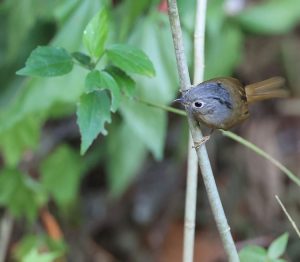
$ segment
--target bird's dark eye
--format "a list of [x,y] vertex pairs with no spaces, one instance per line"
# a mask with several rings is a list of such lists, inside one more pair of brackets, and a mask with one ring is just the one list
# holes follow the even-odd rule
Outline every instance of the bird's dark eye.
[[201,108],[203,105],[203,103],[198,101],[196,101],[195,103],[194,101],[194,106],[197,108]]

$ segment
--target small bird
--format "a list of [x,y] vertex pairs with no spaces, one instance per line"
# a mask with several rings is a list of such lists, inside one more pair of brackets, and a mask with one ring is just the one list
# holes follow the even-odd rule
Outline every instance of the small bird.
[[242,84],[238,79],[227,77],[219,77],[201,83],[183,92],[183,94],[181,98],[174,100],[183,104],[190,115],[197,121],[206,125],[212,129],[210,135],[205,137],[194,146],[198,147],[208,140],[214,129],[222,129],[227,130],[249,117],[248,105],[258,101],[274,98],[288,97],[288,91],[283,89],[285,82],[284,78],[280,77],[275,77],[259,82],[244,86]]

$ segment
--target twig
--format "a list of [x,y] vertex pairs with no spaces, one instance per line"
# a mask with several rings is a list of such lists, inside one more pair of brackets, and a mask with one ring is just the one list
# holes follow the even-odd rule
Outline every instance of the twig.
[[[220,130],[221,133],[225,136],[239,143],[263,157],[269,161],[277,167],[295,183],[299,186],[300,186],[300,179],[290,170],[282,164],[277,160],[272,157],[271,155],[264,151],[256,145],[249,141],[234,133],[230,131]],[[183,116],[187,116],[186,112],[182,110],[174,108],[169,106],[157,104],[150,102],[145,101],[138,98],[135,100],[146,105],[160,109],[177,114]]]
[[[194,250],[195,229],[196,211],[197,193],[198,175],[198,163],[196,151],[192,147],[194,143],[190,134],[189,139],[187,174],[187,185],[186,189],[185,210],[184,236],[183,247],[183,261],[188,262],[193,262]],[[193,84],[203,82],[204,68],[204,48],[205,28],[206,6],[206,0],[197,0],[197,4],[195,20],[194,45],[194,77]]]
[[287,168],[282,164],[275,159],[270,155],[264,151],[254,144],[235,134],[229,131],[219,130],[223,133],[222,134],[242,144],[255,152],[259,155],[265,158],[271,162],[276,166],[294,182],[299,186],[300,186],[300,180]]
[[151,102],[138,97],[134,97],[134,101],[135,99],[136,101],[146,105],[152,107],[164,110],[165,111],[171,112],[179,115],[186,116],[186,115],[185,111],[168,106]]
[[[201,171],[211,207],[224,247],[225,251],[227,254],[229,261],[239,261],[237,251],[232,238],[225,214],[223,209],[210,164],[205,145],[203,145],[196,150]],[[168,0],[168,10],[176,57],[181,89],[182,91],[188,89],[191,85],[188,70],[186,59],[184,52],[182,36],[176,0]],[[201,140],[202,136],[200,129],[196,121],[190,116],[188,116],[188,120],[189,126],[192,136],[194,142]]]
[[0,262],[4,262],[6,257],[7,251],[13,226],[13,219],[10,214],[6,211],[3,216],[1,220],[0,231]]
[[281,201],[277,195],[275,195],[275,197],[282,209],[289,220],[291,224],[295,230],[299,238],[300,238],[300,232],[296,224],[289,214]]

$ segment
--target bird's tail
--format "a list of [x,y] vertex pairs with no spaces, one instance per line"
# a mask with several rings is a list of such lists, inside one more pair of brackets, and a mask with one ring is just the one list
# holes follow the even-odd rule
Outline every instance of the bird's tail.
[[250,103],[267,99],[276,98],[281,98],[289,96],[289,92],[283,88],[285,84],[285,79],[281,77],[273,77],[266,80],[256,83],[245,86],[245,89],[247,98],[247,102]]

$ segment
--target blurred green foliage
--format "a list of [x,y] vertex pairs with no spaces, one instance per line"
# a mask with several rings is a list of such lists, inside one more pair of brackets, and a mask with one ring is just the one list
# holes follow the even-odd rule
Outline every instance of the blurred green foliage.
[[[0,75],[2,83],[0,91],[0,146],[3,158],[4,166],[0,176],[0,204],[9,209],[11,213],[18,217],[26,217],[31,221],[35,220],[39,209],[51,199],[64,210],[76,200],[81,178],[90,166],[83,161],[95,157],[99,152],[95,147],[101,147],[101,151],[105,153],[101,159],[108,174],[107,178],[111,194],[117,197],[124,192],[141,167],[149,151],[157,161],[163,159],[163,154],[167,128],[167,114],[159,109],[149,107],[136,101],[133,97],[139,97],[146,101],[164,104],[168,104],[175,98],[178,91],[178,80],[173,47],[167,14],[158,10],[159,1],[143,1],[126,0],[114,5],[111,1],[97,0],[82,1],[78,0],[48,1],[31,0],[23,1],[9,0],[0,3]],[[224,0],[210,0],[208,4],[207,17],[205,78],[232,74],[243,54],[244,40],[246,32],[254,34],[283,34],[294,28],[300,19],[299,4],[297,0],[274,0],[250,6],[235,16],[227,15],[224,11]],[[65,145],[63,141],[37,163],[39,174],[37,179],[32,177],[30,170],[23,170],[20,165],[28,154],[37,154],[41,146],[41,136],[45,123],[50,120],[60,120],[75,114],[77,106],[77,121],[81,135],[81,153],[85,153],[99,134],[108,135],[104,139],[102,135],[87,153],[87,158],[81,158],[78,153],[80,149]],[[192,41],[194,22],[195,1],[178,1],[189,61],[192,61]],[[34,77],[26,78],[15,75],[16,70],[20,74]],[[29,258],[37,255],[34,250],[27,254]]]
[[[30,262],[43,261],[52,261],[56,258],[59,258],[66,250],[66,246],[60,241],[55,241],[44,235],[34,235],[28,234],[19,242],[17,247],[13,255],[14,259],[18,261],[26,261]],[[45,248],[49,249],[49,252],[38,252],[41,250],[45,249]]]
[[240,261],[243,262],[248,262],[252,261],[263,262],[267,261],[272,262],[284,262],[288,260],[283,259],[279,258],[285,253],[288,241],[288,233],[285,233],[283,234],[273,241],[267,250],[259,246],[256,246],[252,245],[244,247],[239,253]]

